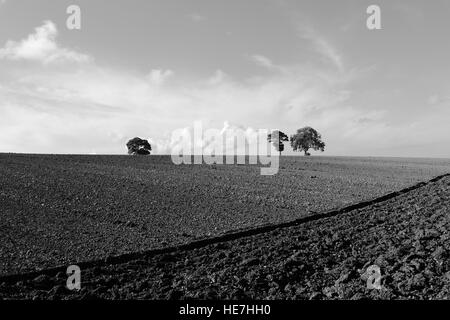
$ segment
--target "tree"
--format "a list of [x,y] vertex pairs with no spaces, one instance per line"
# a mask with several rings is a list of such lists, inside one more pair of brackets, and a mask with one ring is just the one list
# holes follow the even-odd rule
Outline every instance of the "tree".
[[272,143],[276,150],[279,151],[279,152],[281,156],[281,152],[284,151],[284,143],[282,142],[289,141],[289,137],[284,133],[278,130],[274,130],[270,135],[269,133],[267,139],[269,143]]
[[128,154],[133,155],[149,155],[151,150],[152,150],[150,143],[146,140],[136,137],[128,141],[126,145],[128,149]]
[[321,139],[321,135],[314,129],[310,127],[303,127],[305,128],[298,129],[296,134],[292,135],[290,138],[291,145],[294,151],[303,151],[305,154],[305,156],[310,156],[310,153],[307,151],[311,148],[315,150],[319,150],[323,152],[325,147],[325,143]]

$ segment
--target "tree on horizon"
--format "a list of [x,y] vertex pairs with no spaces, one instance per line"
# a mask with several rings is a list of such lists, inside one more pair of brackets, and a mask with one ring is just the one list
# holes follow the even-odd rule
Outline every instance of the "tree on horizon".
[[292,135],[290,138],[291,145],[294,151],[303,151],[306,156],[310,156],[309,149],[324,151],[325,147],[325,143],[321,139],[321,134],[311,127],[305,127],[297,130],[296,134]]
[[146,140],[142,139],[138,137],[135,137],[127,142],[126,146],[127,146],[129,155],[149,155],[151,150],[152,150],[150,143]]
[[285,142],[289,141],[289,137],[284,133],[278,130],[275,130],[271,132],[273,133],[268,134],[268,135],[267,139],[269,143],[273,143],[272,144],[279,153],[281,156],[282,151],[284,151],[284,142]]

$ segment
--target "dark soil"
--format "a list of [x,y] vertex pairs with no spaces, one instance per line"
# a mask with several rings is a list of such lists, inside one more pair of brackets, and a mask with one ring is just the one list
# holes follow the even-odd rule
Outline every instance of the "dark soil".
[[285,222],[382,195],[450,171],[450,160],[302,157],[282,157],[278,175],[261,177],[259,165],[173,165],[169,156],[132,157],[128,156],[68,156],[0,154],[0,275],[21,273],[124,254],[176,245],[256,226]]
[[[450,180],[448,176],[386,201],[338,215],[231,241],[209,245],[200,248],[150,256],[115,264],[104,263],[90,268],[82,269],[82,289],[78,292],[70,292],[64,288],[66,277],[63,273],[56,274],[38,275],[33,279],[6,281],[0,285],[0,298],[49,299],[87,299],[91,298],[120,299],[181,299],[185,298],[206,299],[372,299],[450,299]],[[368,289],[366,270],[372,264],[381,268],[381,289]]]

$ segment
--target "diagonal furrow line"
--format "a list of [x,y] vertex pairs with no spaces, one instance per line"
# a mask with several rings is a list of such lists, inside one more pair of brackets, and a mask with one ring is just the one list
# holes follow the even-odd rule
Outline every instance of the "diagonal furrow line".
[[[107,258],[82,262],[76,264],[82,269],[86,269],[107,264],[112,265],[119,264],[138,259],[151,257],[156,255],[191,250],[207,246],[213,244],[230,241],[246,237],[264,233],[279,229],[300,225],[309,222],[328,218],[366,207],[389,200],[404,194],[438,181],[446,177],[450,177],[450,172],[436,177],[426,182],[421,182],[409,187],[369,200],[361,202],[337,209],[300,218],[284,223],[266,225],[225,234],[209,238],[202,239],[185,244],[162,248],[107,257]],[[0,282],[4,282],[11,283],[24,280],[32,279],[42,274],[51,275],[61,272],[65,273],[67,266],[61,266],[33,272],[9,275],[0,277]]]

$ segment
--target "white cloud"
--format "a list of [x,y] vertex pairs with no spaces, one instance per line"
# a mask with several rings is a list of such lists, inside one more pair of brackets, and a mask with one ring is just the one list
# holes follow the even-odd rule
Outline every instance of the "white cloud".
[[[150,139],[156,153],[168,153],[172,145],[171,134],[174,130],[192,126],[194,121],[201,120],[207,128],[218,128],[222,133],[242,129],[249,136],[257,129],[279,129],[289,134],[302,126],[309,125],[321,132],[327,144],[326,150],[329,154],[348,155],[395,155],[398,145],[406,145],[412,141],[424,145],[429,141],[440,141],[449,136],[446,121],[450,117],[449,108],[433,115],[425,110],[423,114],[411,115],[411,123],[395,126],[390,125],[388,112],[375,108],[368,109],[352,105],[352,92],[347,88],[362,75],[356,72],[343,74],[338,68],[308,63],[296,65],[274,65],[270,59],[260,55],[255,58],[262,66],[269,67],[267,74],[243,79],[237,79],[219,69],[209,76],[195,77],[168,70],[153,70],[148,74],[137,74],[94,64],[54,65],[46,61],[49,56],[35,52],[53,52],[60,56],[62,48],[55,43],[56,29],[50,24],[46,24],[38,30],[30,42],[37,42],[36,48],[48,48],[31,50],[33,59],[47,63],[44,67],[40,65],[0,66],[0,151],[9,152],[82,153],[126,153],[125,143],[130,138],[137,136]],[[8,52],[30,60],[30,50],[26,56],[22,50]],[[342,59],[335,59],[337,67]],[[438,98],[432,98],[429,102],[437,102]],[[15,43],[17,48],[22,47],[21,43]]]
[[[212,77],[184,80],[181,85],[176,79],[170,82],[162,81],[173,74],[168,71],[154,70],[148,75],[137,76],[90,64],[79,65],[75,69],[50,68],[34,69],[32,74],[21,68],[11,81],[2,83],[0,87],[0,109],[2,116],[0,123],[0,151],[11,151],[88,153],[94,150],[99,153],[123,153],[124,140],[132,136],[152,137],[158,147],[155,152],[166,152],[172,131],[192,124],[198,120],[204,121],[210,127],[220,128],[225,118],[231,123],[242,123],[246,126],[260,129],[283,128],[290,130],[307,123],[315,117],[327,117],[325,111],[348,98],[348,93],[336,89],[332,74],[327,79],[312,70],[292,67],[290,73],[275,73],[262,78],[254,78],[238,81],[219,69]],[[28,136],[26,142],[20,146],[7,143],[23,136]],[[60,144],[61,138],[72,143]]]
[[[389,113],[373,108],[368,111],[349,105],[352,93],[342,89],[353,79],[345,79],[338,74],[326,73],[315,68],[310,69],[299,66],[284,67],[289,73],[276,72],[267,76],[239,81],[219,70],[211,77],[186,80],[180,85],[175,81],[156,83],[148,80],[146,75],[139,76],[91,65],[79,65],[77,71],[43,68],[30,75],[23,69],[23,75],[0,84],[0,152],[90,153],[93,149],[98,153],[126,153],[125,144],[128,139],[135,136],[150,139],[155,153],[169,153],[173,144],[170,137],[174,129],[192,127],[194,121],[201,120],[206,128],[216,128],[222,133],[241,129],[250,136],[256,129],[279,129],[289,134],[306,125],[312,126],[321,132],[327,145],[326,153],[341,155],[395,155],[394,150],[413,141],[418,144],[441,140],[448,136],[445,122],[450,115],[445,109],[437,114],[416,115],[413,127],[411,123],[393,126],[389,122]],[[408,151],[412,155],[421,155],[419,148]],[[424,127],[427,134],[422,134]],[[162,71],[154,74],[166,73]]]
[[212,85],[216,85],[224,81],[225,80],[229,79],[227,74],[221,70],[219,69],[217,70],[216,70],[212,77],[209,78],[207,82]]
[[262,55],[255,54],[255,55],[250,56],[250,57],[257,65],[270,69],[274,68],[275,66],[270,59]]
[[0,59],[21,60],[25,60],[38,61],[47,64],[58,62],[70,61],[75,62],[86,62],[90,60],[89,56],[60,46],[56,41],[58,35],[58,31],[55,24],[50,21],[45,21],[43,25],[35,29],[35,32],[19,42],[15,41],[9,40],[4,47],[0,49]]
[[165,70],[165,71],[157,69],[153,70],[147,75],[147,77],[151,83],[158,85],[160,85],[162,84],[169,78],[173,75],[173,71],[169,70]]

